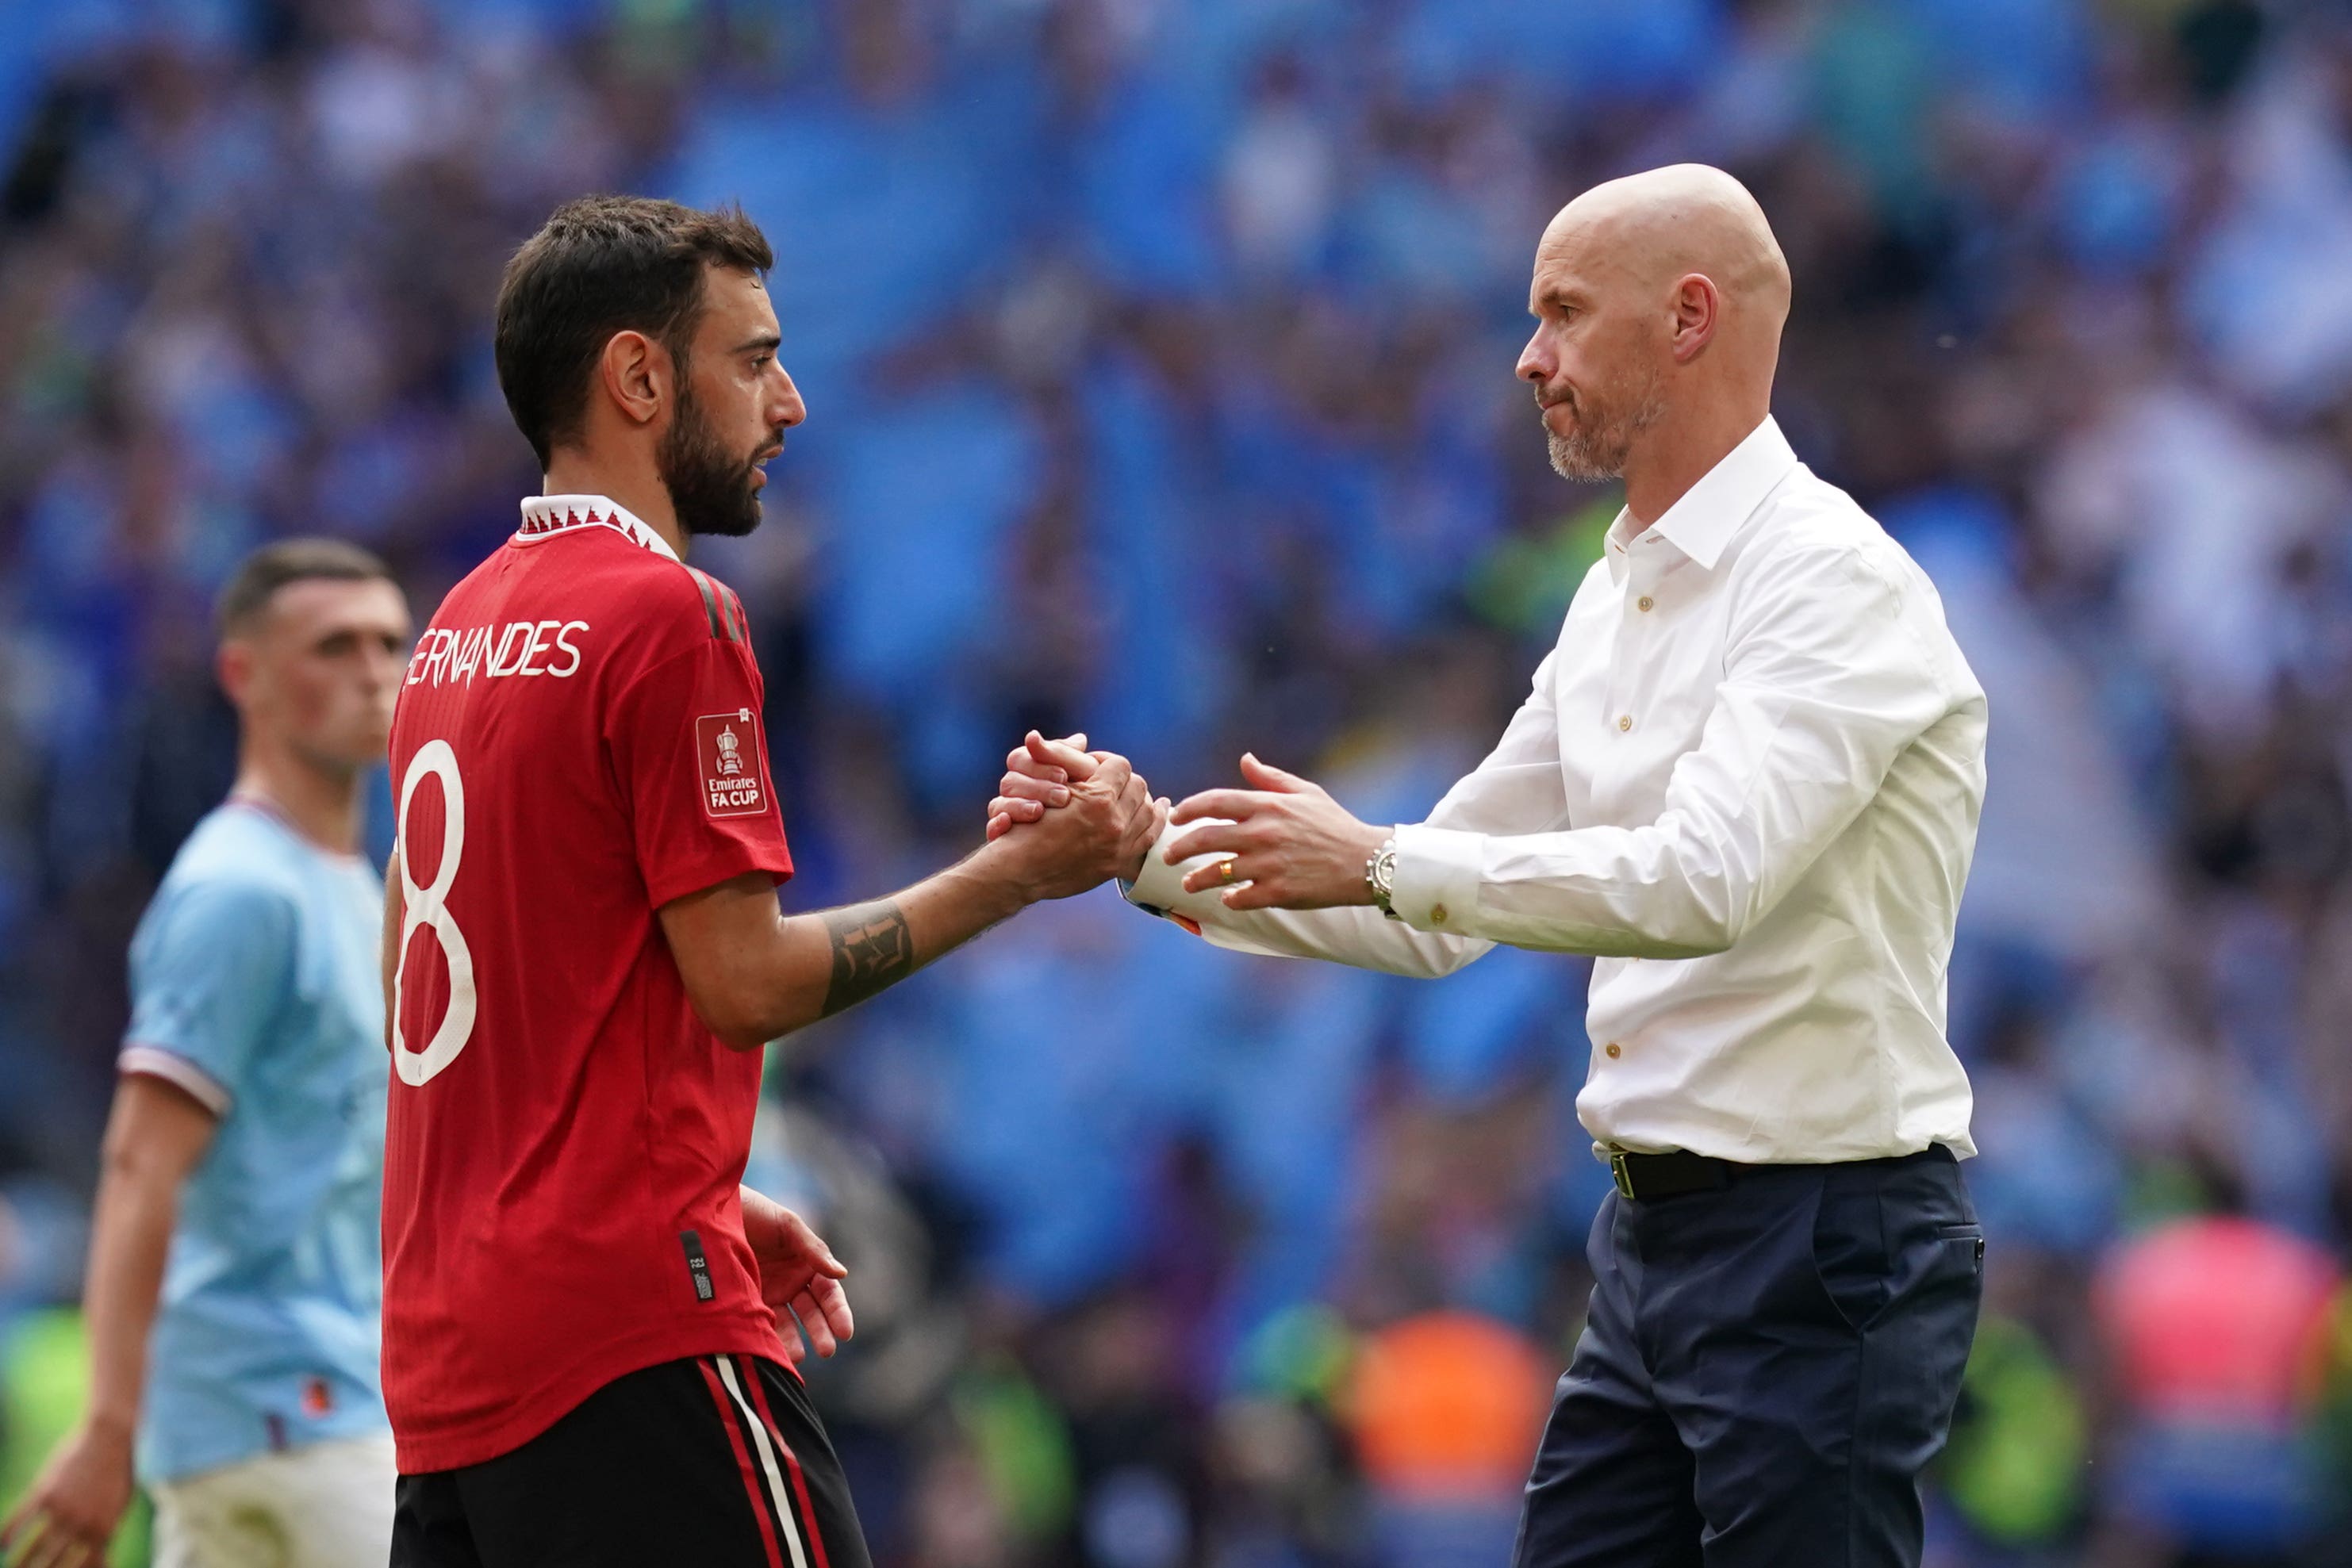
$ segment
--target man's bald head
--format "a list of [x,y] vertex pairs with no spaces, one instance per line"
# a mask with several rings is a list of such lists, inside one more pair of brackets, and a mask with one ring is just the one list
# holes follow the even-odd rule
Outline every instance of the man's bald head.
[[1693,272],[1709,277],[1735,312],[1769,329],[1775,341],[1788,311],[1791,287],[1787,264],[1760,205],[1739,182],[1718,168],[1684,163],[1628,176],[1592,187],[1563,208],[1549,225],[1538,250],[1538,271],[1548,256],[1557,256],[1608,270],[1627,283],[1658,291]]
[[1759,204],[1738,181],[1718,169],[1686,163],[1629,176],[1591,188],[1563,208],[1546,228],[1536,256],[1529,307],[1540,322],[1518,365],[1543,406],[1556,465],[1570,477],[1591,479],[1621,476],[1652,431],[1671,420],[1759,423],[1769,410],[1771,382],[1790,298],[1789,267]]

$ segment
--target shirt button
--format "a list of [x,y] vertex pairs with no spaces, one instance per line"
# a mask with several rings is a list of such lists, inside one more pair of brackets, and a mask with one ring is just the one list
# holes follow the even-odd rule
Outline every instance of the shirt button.
[[1622,716],[1618,721],[1618,727],[1621,732],[1630,731],[1633,722],[1631,715]]
[[1433,906],[1430,916],[1433,924],[1441,925],[1444,924],[1448,917],[1446,907],[1441,903]]
[[1654,609],[1654,600],[1650,596],[1643,595],[1637,601],[1637,607],[1639,611],[1646,612]]
[[1618,1043],[1613,1041],[1607,1044],[1604,1049],[1607,1056],[1613,1060],[1622,1056],[1622,1048]]

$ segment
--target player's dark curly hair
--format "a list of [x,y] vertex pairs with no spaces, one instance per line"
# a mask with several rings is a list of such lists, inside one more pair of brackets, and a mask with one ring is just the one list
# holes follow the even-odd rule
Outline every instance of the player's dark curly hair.
[[706,268],[712,265],[764,275],[773,265],[772,250],[760,228],[736,206],[702,211],[661,199],[593,194],[566,203],[510,258],[504,271],[496,310],[495,355],[499,380],[512,415],[545,470],[554,447],[577,437],[594,366],[614,334],[638,330],[666,345],[682,370],[700,310]]

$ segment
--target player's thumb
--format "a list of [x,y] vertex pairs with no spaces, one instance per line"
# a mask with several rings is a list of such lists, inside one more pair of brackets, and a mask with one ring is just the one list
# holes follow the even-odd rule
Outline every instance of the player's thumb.
[[826,1243],[801,1216],[786,1208],[783,1213],[798,1244],[810,1257],[816,1272],[835,1279],[845,1278],[849,1270],[832,1252]]
[[1025,737],[1024,744],[1032,758],[1042,765],[1063,768],[1070,782],[1076,783],[1091,778],[1100,765],[1085,748],[1087,737],[1083,732],[1058,741],[1046,739],[1034,729]]

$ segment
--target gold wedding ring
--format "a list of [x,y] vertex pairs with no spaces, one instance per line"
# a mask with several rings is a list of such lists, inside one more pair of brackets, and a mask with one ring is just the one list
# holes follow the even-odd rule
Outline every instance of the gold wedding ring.
[[1219,862],[1220,876],[1223,883],[1228,884],[1232,883],[1235,877],[1234,858],[1227,858]]

